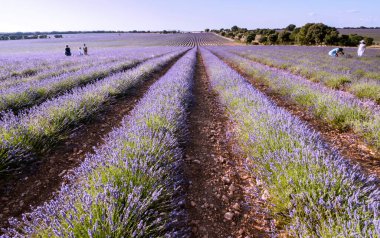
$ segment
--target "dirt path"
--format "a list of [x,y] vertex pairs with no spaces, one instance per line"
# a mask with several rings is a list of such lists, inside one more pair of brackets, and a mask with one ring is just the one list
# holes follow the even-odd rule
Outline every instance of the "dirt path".
[[131,89],[123,96],[112,100],[103,107],[105,108],[94,117],[77,128],[70,134],[69,138],[61,142],[51,151],[40,156],[40,161],[37,161],[19,174],[14,174],[4,180],[0,180],[0,227],[7,227],[9,217],[20,217],[22,213],[27,212],[31,210],[30,206],[34,207],[42,204],[46,201],[52,198],[64,182],[64,175],[70,172],[82,162],[86,153],[93,153],[93,147],[98,147],[104,143],[103,138],[114,128],[120,125],[121,119],[131,111],[138,100],[143,96],[150,86],[169,70],[174,63],[181,57],[179,56],[167,64],[163,70],[152,75],[149,80]]
[[189,214],[189,220],[192,231],[192,237],[219,237],[269,237],[271,219],[267,214],[265,207],[265,201],[253,195],[260,189],[251,182],[255,179],[250,176],[244,167],[244,159],[233,151],[233,142],[227,136],[230,129],[229,122],[217,100],[217,95],[210,88],[204,65],[199,52],[198,51],[194,91],[194,101],[191,107],[188,121],[189,125],[189,132],[188,141],[185,148],[185,159],[184,174],[187,181],[187,193],[188,199],[186,207]]
[[265,84],[261,83],[259,79],[255,78],[239,69],[234,65],[221,58],[223,61],[247,79],[252,85],[263,93],[280,107],[284,108],[305,122],[315,130],[319,132],[324,140],[332,149],[336,150],[345,158],[354,164],[358,164],[363,168],[364,172],[376,176],[380,179],[380,154],[366,144],[364,139],[359,136],[352,131],[342,132],[334,128],[330,125],[315,117],[308,109],[293,103],[290,98],[283,96],[269,88]]

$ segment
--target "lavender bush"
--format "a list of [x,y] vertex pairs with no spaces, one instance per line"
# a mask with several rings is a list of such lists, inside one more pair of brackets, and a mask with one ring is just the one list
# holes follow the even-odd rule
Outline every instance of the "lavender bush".
[[9,165],[17,168],[27,161],[34,158],[34,154],[45,150],[64,136],[63,132],[72,126],[100,110],[102,106],[111,96],[120,95],[126,92],[128,89],[149,77],[150,74],[160,69],[171,60],[180,55],[185,50],[182,50],[149,60],[133,69],[106,78],[81,88],[77,88],[61,96],[45,102],[28,110],[23,111],[16,115],[11,112],[3,113],[0,123],[0,172],[7,170]]
[[243,150],[247,154],[251,170],[263,180],[269,192],[273,212],[285,227],[290,235],[298,237],[380,237],[380,223],[379,219],[380,201],[379,179],[364,175],[358,167],[352,166],[338,154],[330,149],[322,140],[318,133],[314,131],[298,119],[286,111],[278,107],[257,90],[241,76],[209,51],[202,49],[202,55],[211,83],[212,88],[218,93],[221,101],[226,107],[230,118],[236,123],[238,139]]
[[189,102],[196,59],[194,48],[183,57],[157,82],[153,84],[142,100],[138,103],[129,116],[123,119],[122,126],[113,130],[106,139],[106,144],[96,150],[95,154],[89,155],[82,165],[69,178],[72,184],[63,186],[57,198],[36,209],[32,213],[24,215],[22,221],[12,221],[13,227],[4,231],[3,238],[28,236],[39,237],[188,237],[181,205],[183,200],[179,193],[181,180],[180,171],[182,153],[179,146],[179,138],[184,136],[186,109]]
[[12,109],[16,110],[28,106],[34,105],[48,98],[78,86],[88,83],[92,81],[101,79],[121,71],[126,70],[135,66],[153,55],[160,55],[168,50],[168,48],[154,50],[150,49],[146,53],[144,49],[135,51],[134,54],[130,54],[128,58],[122,56],[118,61],[107,63],[107,64],[99,62],[99,64],[88,68],[84,67],[78,71],[71,73],[66,73],[56,77],[51,77],[40,81],[33,80],[4,89],[0,91],[0,110]]
[[369,144],[374,146],[375,148],[380,149],[380,107],[372,102],[368,101],[362,101],[349,94],[339,91],[332,90],[327,88],[322,85],[311,82],[303,78],[281,70],[273,69],[267,66],[253,62],[239,56],[219,49],[213,48],[212,50],[229,62],[235,65],[243,71],[255,77],[255,79],[264,83],[274,90],[290,98],[294,102],[307,108],[317,116],[341,130],[351,129],[365,138]]
[[[355,57],[347,57],[333,58],[328,56],[327,53],[330,49],[326,47],[304,47],[282,46],[276,46],[274,47],[241,47],[229,48],[234,52],[240,55],[261,63],[274,67],[288,70],[293,73],[301,75],[313,81],[320,82],[334,89],[345,88],[360,98],[364,98],[373,100],[380,104],[380,58],[376,57],[377,49],[367,49],[365,57],[361,58]],[[351,49],[346,49],[346,55],[356,54],[355,50]]]
[[[61,75],[67,73],[75,72],[83,68],[91,67],[97,65],[109,63],[117,61],[120,61],[120,59],[127,58],[126,55],[120,54],[113,54],[106,57],[97,56],[95,57],[76,57],[71,60],[66,61],[62,62],[53,62],[49,64],[45,62],[40,60],[38,63],[43,70],[34,75],[29,76],[25,77],[16,77],[1,81],[0,82],[0,89],[4,89],[27,82],[35,81],[39,81],[53,77],[56,77]],[[12,65],[16,62],[11,62]],[[19,61],[18,64],[22,64]],[[26,61],[28,59],[23,59]]]

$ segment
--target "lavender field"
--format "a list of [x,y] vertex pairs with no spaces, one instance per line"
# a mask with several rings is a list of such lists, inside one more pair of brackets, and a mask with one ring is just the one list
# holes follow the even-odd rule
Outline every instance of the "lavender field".
[[[356,49],[347,47],[345,57],[331,57],[327,54],[331,47],[282,46],[243,46],[212,33],[181,33],[175,34],[115,33],[111,34],[74,34],[55,39],[24,40],[0,42],[0,237],[295,237],[380,237],[380,49],[368,49],[362,58],[356,57]],[[88,55],[79,55],[78,50],[84,43],[89,47]],[[72,56],[64,56],[65,45],[71,46]]]

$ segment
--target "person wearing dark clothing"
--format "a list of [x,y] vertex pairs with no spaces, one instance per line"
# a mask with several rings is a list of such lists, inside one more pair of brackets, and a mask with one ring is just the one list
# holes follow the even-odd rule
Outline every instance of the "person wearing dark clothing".
[[67,56],[71,56],[71,50],[67,44],[65,50],[65,55]]
[[87,44],[84,44],[83,51],[84,51],[84,55],[88,55],[88,49],[86,45]]

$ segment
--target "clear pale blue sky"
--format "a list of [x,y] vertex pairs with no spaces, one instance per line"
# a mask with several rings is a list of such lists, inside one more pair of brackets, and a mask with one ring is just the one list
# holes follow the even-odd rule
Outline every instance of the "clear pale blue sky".
[[251,29],[256,28],[280,28],[292,23],[300,26],[309,22],[322,22],[328,25],[337,27],[352,26],[380,26],[380,0],[266,0],[202,0],[86,0],[0,0],[0,32],[32,31],[71,30],[159,30],[167,29],[194,30],[228,28],[234,25]]

